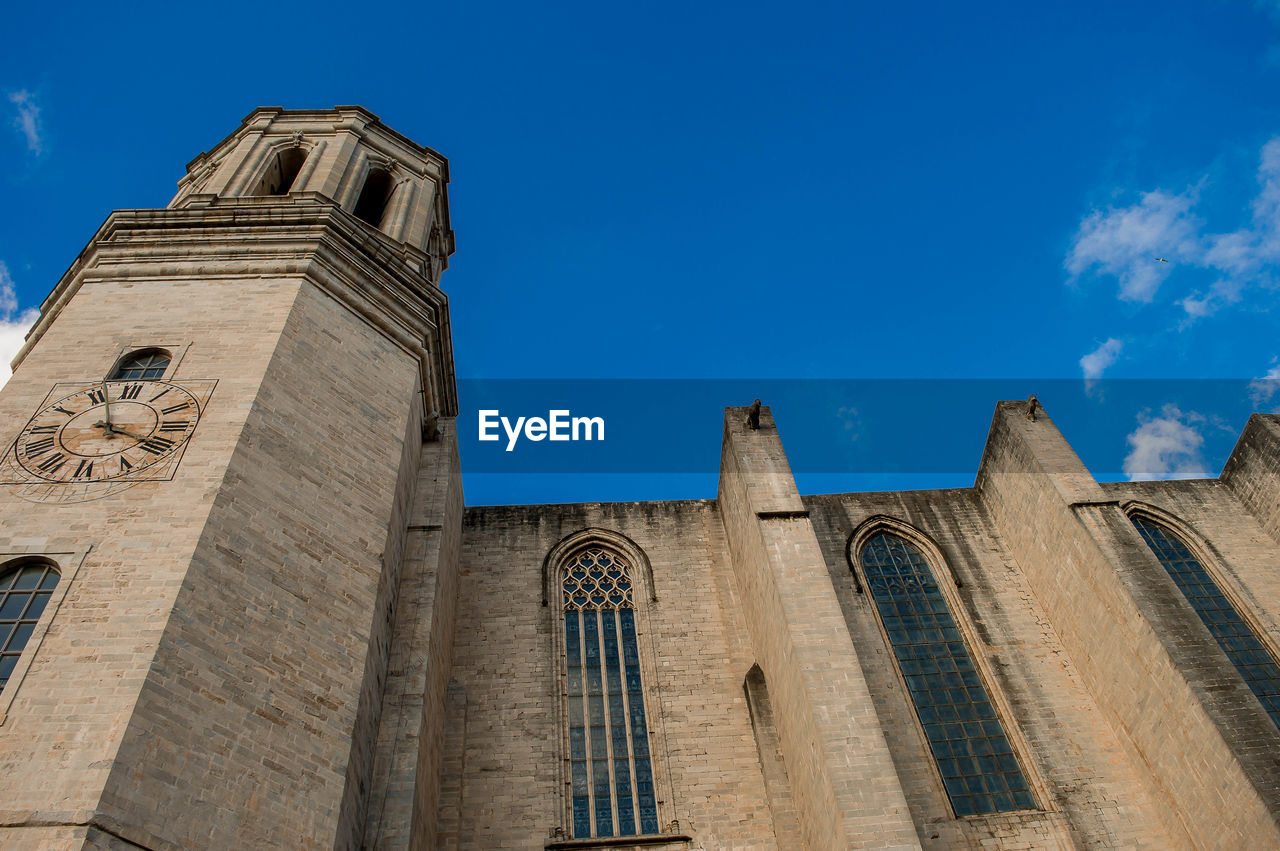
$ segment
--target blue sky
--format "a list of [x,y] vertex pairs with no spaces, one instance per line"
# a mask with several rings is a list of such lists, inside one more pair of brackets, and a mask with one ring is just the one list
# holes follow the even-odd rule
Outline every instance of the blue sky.
[[[189,159],[219,141],[257,104],[311,107],[360,102],[401,132],[448,155],[458,250],[446,275],[460,378],[1013,378],[1027,381],[1072,378],[1248,379],[1280,374],[1276,303],[1280,229],[1280,4],[1247,2],[1043,4],[560,4],[554,8],[485,3],[353,7],[319,2],[292,9],[267,4],[60,6],[56,16],[25,3],[6,10],[0,77],[0,312],[7,345],[112,208],[164,206]],[[1106,458],[1080,454],[1100,476],[1216,474],[1249,407],[1271,409],[1280,397],[1257,384],[1237,411],[1212,411],[1184,396],[1068,423],[1040,393],[1073,444],[1086,426]],[[719,429],[707,434],[712,469],[701,475],[469,476],[469,503],[713,496]],[[859,440],[862,424],[892,415],[849,400],[844,412],[777,411],[784,441],[804,416],[831,425],[802,439]],[[970,484],[994,398],[976,422],[954,422],[976,436],[968,471],[912,478],[911,486]],[[853,485],[813,477],[810,490]],[[910,450],[885,438],[884,454]]]

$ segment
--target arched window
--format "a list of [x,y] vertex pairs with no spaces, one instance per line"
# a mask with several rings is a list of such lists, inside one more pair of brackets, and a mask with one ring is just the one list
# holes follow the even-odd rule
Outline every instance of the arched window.
[[118,364],[110,377],[111,380],[123,380],[154,379],[163,377],[171,359],[167,352],[157,349],[148,349],[135,352],[127,356]]
[[881,531],[871,536],[862,546],[860,559],[868,587],[942,777],[943,784],[957,816],[1003,812],[1036,807],[1027,782],[968,649],[931,570],[919,548],[899,536]]
[[270,157],[266,170],[258,184],[249,194],[256,196],[282,196],[288,194],[300,171],[307,157],[307,150],[301,147],[292,147],[280,151]]
[[1264,707],[1276,725],[1280,727],[1280,667],[1257,636],[1201,563],[1183,541],[1161,525],[1145,517],[1135,515],[1130,518],[1150,548],[1216,641]]
[[26,561],[0,574],[0,691],[6,685],[59,579],[59,575],[54,565],[43,561]]
[[355,206],[354,215],[374,227],[380,227],[390,195],[392,186],[392,177],[385,169],[375,168],[369,172]]
[[563,563],[562,576],[570,769],[572,837],[576,838],[658,834],[658,817],[644,701],[633,595],[633,566],[615,552],[591,544],[575,552]]

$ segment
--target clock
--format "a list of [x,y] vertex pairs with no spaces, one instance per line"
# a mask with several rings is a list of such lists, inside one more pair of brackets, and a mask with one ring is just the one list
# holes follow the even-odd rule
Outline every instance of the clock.
[[170,480],[212,392],[215,381],[120,380],[55,385],[42,406],[22,430],[3,462],[3,483],[19,486],[17,494],[27,500],[41,502],[76,502],[103,497],[142,482]]

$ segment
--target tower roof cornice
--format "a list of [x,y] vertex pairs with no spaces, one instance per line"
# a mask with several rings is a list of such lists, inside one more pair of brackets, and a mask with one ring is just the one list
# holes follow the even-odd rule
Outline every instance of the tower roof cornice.
[[241,126],[221,140],[207,151],[202,152],[186,164],[186,171],[190,173],[224,152],[250,129],[266,130],[279,119],[319,125],[328,125],[334,129],[348,129],[380,136],[404,148],[406,152],[433,162],[438,166],[443,182],[449,183],[449,166],[447,157],[429,146],[421,145],[382,122],[378,115],[360,105],[339,105],[326,109],[288,109],[278,106],[260,106],[249,113],[242,119]]
[[432,279],[445,269],[456,246],[448,206],[449,161],[438,152],[413,141],[382,123],[377,115],[358,105],[342,105],[329,109],[289,110],[276,106],[260,106],[242,119],[240,127],[188,164],[169,209],[208,205],[208,198],[297,197],[308,192],[320,195],[398,242],[420,249],[432,258]]

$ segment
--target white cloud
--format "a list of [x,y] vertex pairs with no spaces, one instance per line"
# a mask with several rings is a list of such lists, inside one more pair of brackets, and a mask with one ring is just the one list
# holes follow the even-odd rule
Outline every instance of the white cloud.
[[1194,189],[1181,194],[1170,194],[1157,190],[1143,195],[1139,203],[1126,207],[1093,211],[1082,220],[1065,265],[1074,277],[1096,267],[1103,273],[1117,278],[1120,284],[1119,297],[1124,300],[1151,302],[1170,272],[1172,264],[1197,259],[1202,253],[1197,234],[1199,223],[1190,213],[1196,199]]
[[837,411],[837,418],[846,432],[850,432],[850,438],[856,441],[861,433],[862,425],[857,408],[850,406],[841,406]]
[[1123,347],[1123,342],[1115,338],[1109,338],[1093,351],[1083,356],[1079,361],[1084,377],[1087,381],[1093,381],[1101,377],[1102,373],[1116,361]]
[[1196,428],[1206,421],[1204,417],[1194,412],[1183,413],[1175,404],[1165,404],[1159,416],[1151,416],[1148,412],[1138,416],[1139,426],[1126,437],[1130,450],[1123,463],[1123,470],[1130,480],[1181,478],[1203,478],[1209,476],[1201,451],[1205,439]]
[[1280,259],[1280,136],[1268,141],[1261,150],[1258,177],[1261,188],[1253,204],[1254,233],[1259,248],[1264,257],[1271,260]]
[[0,317],[5,318],[11,317],[17,309],[17,300],[13,282],[7,266],[4,262],[0,260]]
[[1219,233],[1209,231],[1194,212],[1204,180],[1180,194],[1158,189],[1143,194],[1136,204],[1091,211],[1082,219],[1064,263],[1073,280],[1087,273],[1116,278],[1120,300],[1152,303],[1168,279],[1183,270],[1216,273],[1218,277],[1206,292],[1201,285],[1173,301],[1185,311],[1184,324],[1218,313],[1223,307],[1240,303],[1248,287],[1258,285],[1273,287],[1280,281],[1280,135],[1261,146],[1257,173],[1258,191],[1250,203],[1250,220],[1245,226]]
[[1256,407],[1260,408],[1268,404],[1280,390],[1280,364],[1275,364],[1261,378],[1252,380],[1248,386],[1251,403]]
[[1187,315],[1188,321],[1212,315],[1225,305],[1235,304],[1241,300],[1242,282],[1237,279],[1224,278],[1214,282],[1207,293],[1203,294],[1198,289],[1178,302]]
[[39,311],[33,307],[19,313],[17,309],[17,301],[13,283],[6,265],[0,260],[0,386],[6,383],[11,374],[10,363],[25,341],[26,334],[39,316]]
[[1242,230],[1224,234],[1213,235],[1207,238],[1207,248],[1204,255],[1205,265],[1228,274],[1239,275],[1252,273],[1257,268],[1259,260],[1255,237],[1250,231]]
[[24,89],[19,91],[9,93],[9,99],[16,107],[17,115],[12,124],[24,135],[29,150],[38,156],[43,151],[43,142],[41,137],[39,116],[40,108],[35,104],[34,96]]

